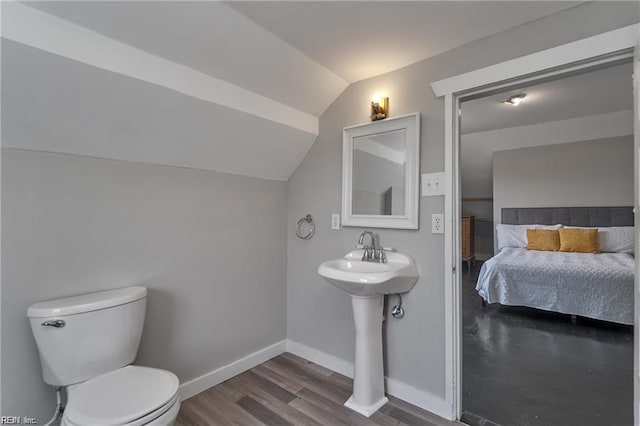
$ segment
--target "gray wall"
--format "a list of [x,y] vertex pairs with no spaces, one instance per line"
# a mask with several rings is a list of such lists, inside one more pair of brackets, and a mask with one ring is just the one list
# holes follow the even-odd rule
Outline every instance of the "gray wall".
[[206,373],[269,345],[286,338],[286,222],[286,183],[197,170],[45,153],[2,150],[2,415],[35,415],[42,424],[51,416],[55,403],[54,392],[42,382],[37,352],[25,314],[27,307],[35,302],[98,290],[143,284],[149,288],[147,317],[137,363],[172,370],[184,382]]
[[502,207],[557,207],[628,206],[633,205],[633,136],[621,137],[493,152],[493,175],[494,217],[500,220]]
[[[637,22],[639,18],[637,4],[590,3],[481,40],[396,71],[352,84],[329,108],[321,117],[319,137],[289,181],[288,190],[288,223],[293,223],[308,212],[313,215],[317,225],[316,235],[309,241],[298,240],[289,229],[287,250],[288,338],[352,363],[354,353],[354,332],[351,306],[347,295],[322,280],[317,274],[317,267],[322,261],[342,255],[353,247],[362,228],[345,228],[335,232],[330,229],[330,215],[341,210],[341,152],[343,127],[366,121],[370,97],[374,92],[390,96],[391,116],[421,111],[421,172],[435,172],[444,170],[444,102],[435,97],[429,85],[433,81]],[[405,298],[406,317],[400,322],[391,318],[384,322],[387,375],[440,397],[445,395],[444,267],[444,237],[430,233],[430,214],[444,212],[444,197],[423,197],[420,201],[420,231],[378,229],[382,245],[394,247],[414,257],[418,266],[420,278],[415,287]]]

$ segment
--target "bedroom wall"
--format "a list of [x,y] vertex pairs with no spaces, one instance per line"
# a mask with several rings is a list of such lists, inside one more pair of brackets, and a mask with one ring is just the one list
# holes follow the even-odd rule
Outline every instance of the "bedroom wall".
[[597,140],[493,152],[493,178],[494,216],[500,219],[502,207],[563,207],[628,206],[633,205],[633,135]]
[[2,149],[2,415],[33,416],[41,425],[49,419],[55,406],[55,392],[43,383],[37,350],[26,315],[27,307],[36,302],[94,291],[142,284],[148,288],[146,323],[136,363],[170,370],[177,374],[182,383],[195,378],[286,338],[286,222],[286,183],[199,170],[47,153]]
[[[462,198],[493,198],[493,181],[492,158],[494,152],[521,148],[574,142],[633,135],[633,110],[625,110],[612,113],[574,118],[570,119],[524,126],[513,127],[461,135]],[[476,255],[480,260],[492,257],[494,250],[494,222],[478,222],[476,224]],[[493,202],[475,201],[463,203],[463,212],[476,215],[476,217],[494,219]],[[463,118],[465,112],[463,103]]]
[[[444,100],[436,97],[429,86],[431,82],[637,22],[639,17],[637,4],[621,3],[614,5],[596,2],[585,4],[464,46],[393,72],[352,84],[341,94],[321,117],[319,137],[288,182],[287,307],[288,338],[305,346],[314,357],[350,366],[354,356],[354,333],[352,311],[349,297],[317,276],[318,265],[325,260],[341,256],[353,248],[363,228],[330,229],[331,214],[341,212],[342,129],[347,126],[368,121],[369,105],[372,93],[389,95],[392,117],[419,111],[421,115],[421,173],[444,171]],[[430,233],[431,214],[444,212],[444,197],[420,197],[420,230],[400,230],[378,229],[382,244],[410,254],[416,260],[420,277],[414,289],[403,298],[406,315],[401,321],[390,317],[384,322],[386,374],[397,383],[408,385],[403,389],[413,396],[416,403],[447,416],[447,408],[445,400],[445,350],[444,237]],[[291,225],[308,213],[313,214],[317,227],[315,236],[307,242],[296,238]]]

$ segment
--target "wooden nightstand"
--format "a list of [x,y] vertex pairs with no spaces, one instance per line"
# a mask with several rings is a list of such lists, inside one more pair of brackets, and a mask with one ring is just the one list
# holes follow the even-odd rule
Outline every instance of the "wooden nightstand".
[[462,216],[461,231],[462,259],[463,262],[467,262],[468,271],[470,274],[471,268],[475,262],[475,240],[474,236],[475,232],[475,216],[464,215]]

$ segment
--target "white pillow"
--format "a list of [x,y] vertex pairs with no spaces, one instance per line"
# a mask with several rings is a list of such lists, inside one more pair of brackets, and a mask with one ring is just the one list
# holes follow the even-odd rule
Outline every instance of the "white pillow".
[[548,225],[531,224],[523,225],[518,225],[496,224],[496,231],[498,250],[499,251],[506,247],[525,248],[527,247],[526,229],[547,229],[554,230],[562,227],[561,224],[548,226]]
[[[624,227],[598,227],[598,238],[599,248],[601,252],[618,253],[625,253],[634,254],[634,226],[626,226]],[[582,228],[580,227],[566,227],[569,228]]]
[[630,226],[625,227],[608,227],[598,228],[598,235],[600,251],[604,252],[625,253],[634,254],[634,227]]

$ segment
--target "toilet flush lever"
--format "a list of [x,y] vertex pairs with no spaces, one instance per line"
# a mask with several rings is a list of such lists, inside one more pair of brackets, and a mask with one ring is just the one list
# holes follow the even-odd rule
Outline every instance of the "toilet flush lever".
[[44,322],[40,325],[45,326],[49,326],[53,327],[60,328],[64,327],[66,324],[67,323],[63,320],[49,320]]

